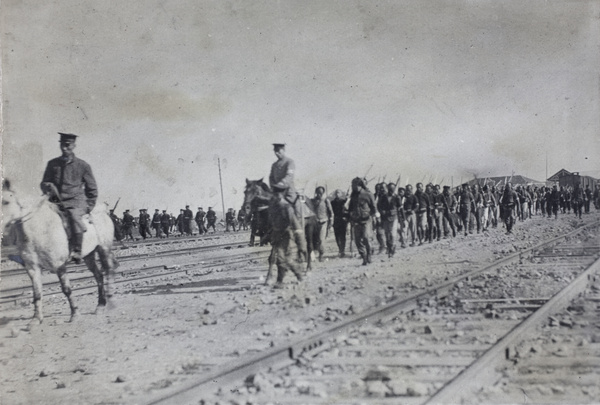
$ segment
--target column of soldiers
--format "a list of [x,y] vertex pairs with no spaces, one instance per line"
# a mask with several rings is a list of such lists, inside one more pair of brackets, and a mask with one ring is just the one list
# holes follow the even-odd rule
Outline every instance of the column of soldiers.
[[[123,213],[123,217],[119,218],[115,213],[113,208],[108,212],[113,222],[115,230],[114,237],[117,241],[126,240],[134,240],[133,232],[133,228],[138,228],[140,235],[144,240],[151,237],[166,238],[174,234],[174,229],[176,229],[179,235],[201,235],[208,234],[210,228],[216,233],[217,214],[210,206],[206,212],[200,206],[195,215],[187,204],[185,208],[180,210],[180,214],[176,217],[165,210],[156,209],[153,215],[148,214],[147,209],[139,209],[139,215],[136,219],[127,208]],[[242,229],[247,230],[246,215],[242,210],[236,215],[236,211],[230,208],[225,216],[226,227],[225,231],[229,232],[230,226],[234,232]]]

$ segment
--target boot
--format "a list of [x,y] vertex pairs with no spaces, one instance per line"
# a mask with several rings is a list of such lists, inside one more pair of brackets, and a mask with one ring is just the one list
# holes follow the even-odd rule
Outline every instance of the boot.
[[79,264],[82,262],[82,258],[81,254],[83,238],[83,233],[75,233],[73,234],[72,243],[72,248],[71,259],[75,264]]

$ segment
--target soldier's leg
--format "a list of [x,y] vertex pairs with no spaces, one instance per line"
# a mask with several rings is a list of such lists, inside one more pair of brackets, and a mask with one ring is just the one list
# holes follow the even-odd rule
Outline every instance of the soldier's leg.
[[82,259],[81,252],[82,252],[83,234],[87,229],[85,224],[83,222],[82,217],[86,212],[84,208],[76,207],[65,207],[65,211],[71,228],[71,238],[70,243],[72,250],[72,260],[77,264],[81,263]]

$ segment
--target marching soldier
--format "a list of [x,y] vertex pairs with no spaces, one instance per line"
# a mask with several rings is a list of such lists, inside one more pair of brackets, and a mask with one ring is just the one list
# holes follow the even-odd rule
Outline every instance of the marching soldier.
[[211,208],[213,207],[209,207],[206,215],[207,223],[207,231],[206,231],[208,234],[208,229],[212,228],[214,234],[216,231],[216,219],[217,221],[216,212]]
[[169,237],[171,224],[171,216],[166,212],[168,211],[164,210],[163,209],[162,214],[160,217],[160,222],[162,230],[162,231],[167,238]]
[[503,217],[506,227],[508,235],[512,233],[512,229],[515,222],[515,214],[519,214],[521,209],[520,206],[520,202],[518,194],[512,189],[511,183],[507,183],[501,198],[501,204],[503,208]]
[[74,152],[77,135],[64,133],[60,133],[60,148],[63,155],[49,161],[45,170],[40,186],[43,192],[56,202],[61,204],[62,208],[66,215],[69,228],[67,233],[71,252],[71,259],[76,263],[82,263],[81,251],[84,233],[87,229],[82,219],[84,215],[91,213],[95,206],[98,193],[96,182],[89,164],[75,156]]
[[183,213],[183,232],[188,235],[191,235],[192,226],[191,222],[194,218],[194,214],[193,214],[192,210],[189,209],[189,205],[186,205],[186,207]]
[[379,217],[379,214],[375,206],[375,201],[373,195],[367,190],[363,180],[358,177],[352,180],[352,193],[350,197],[349,209],[348,210],[350,218],[353,223],[356,247],[363,260],[363,266],[371,262],[371,253],[370,238],[372,222],[372,216]]
[[146,238],[151,236],[149,229],[150,224],[151,220],[150,215],[148,214],[146,209],[139,209],[140,213],[138,223],[139,221],[139,230],[140,234],[143,238],[145,240]]
[[202,207],[199,207],[197,212],[195,216],[195,220],[198,226],[200,236],[201,235],[208,232],[207,231],[205,223],[205,219],[206,213],[204,212]]
[[109,215],[113,223],[114,229],[114,237],[117,241],[121,241],[123,239],[121,231],[121,221],[119,217],[115,214],[113,209],[109,210]]
[[129,237],[129,239],[134,240],[134,238],[132,232],[133,227],[135,226],[134,217],[130,214],[128,208],[123,214],[122,225],[123,223],[122,228],[125,240]]
[[401,203],[400,199],[396,193],[396,185],[390,182],[387,186],[387,193],[377,199],[377,208],[381,217],[381,223],[385,234],[388,257],[393,257],[395,253],[395,237],[397,233],[398,223],[398,211],[401,207]]
[[226,223],[226,232],[229,232],[229,227],[231,226],[234,232],[236,231],[235,220],[235,213],[233,209],[229,208],[227,212],[225,217]]
[[334,215],[333,226],[334,234],[340,257],[344,257],[345,255],[346,237],[348,221],[348,216],[345,207],[347,200],[342,197],[342,191],[338,189],[334,194],[334,198],[331,202],[331,207]]
[[155,231],[155,237],[159,238],[162,237],[161,232],[162,234],[161,219],[160,210],[155,208],[155,212],[152,219],[152,226]]
[[468,236],[471,212],[475,210],[475,204],[473,194],[470,192],[468,183],[464,183],[462,186],[462,191],[459,196],[460,204],[460,215],[462,222],[464,230],[464,235]]

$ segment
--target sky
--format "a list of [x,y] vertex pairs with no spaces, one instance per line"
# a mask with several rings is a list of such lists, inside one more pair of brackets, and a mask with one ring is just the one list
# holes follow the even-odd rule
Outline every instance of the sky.
[[158,208],[175,212],[186,205],[221,208],[218,164],[220,159],[225,209],[241,207],[245,179],[267,178],[274,159],[271,143],[283,142],[296,164],[296,186],[310,196],[317,185],[346,190],[355,176],[414,184],[420,180],[455,184],[477,177],[521,174],[541,181],[563,168],[600,178],[600,1],[360,1],[220,1],[198,0],[95,1],[87,0],[2,0],[2,67],[3,173],[23,195],[37,196],[46,161],[60,155],[57,131],[79,134],[75,154],[91,165],[100,189],[100,200],[112,205],[120,198],[119,209]]

